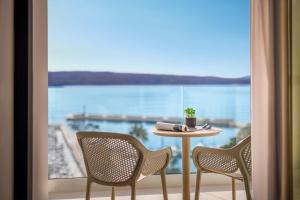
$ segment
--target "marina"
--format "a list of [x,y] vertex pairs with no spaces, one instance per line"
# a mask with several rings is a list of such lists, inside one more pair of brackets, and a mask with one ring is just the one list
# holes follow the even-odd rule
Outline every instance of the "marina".
[[[122,122],[143,123],[141,122],[150,123],[155,123],[161,121],[161,122],[178,123],[182,123],[182,118],[173,116],[173,117],[152,116],[148,116],[126,115],[110,115],[88,114],[84,114],[72,113],[68,115],[67,115],[66,119],[69,121],[101,121],[118,122]],[[234,120],[228,119],[213,119],[201,118],[197,120],[197,124],[202,124],[207,123],[212,124],[210,125],[220,127],[235,128],[242,128],[246,126],[246,124],[235,122]]]

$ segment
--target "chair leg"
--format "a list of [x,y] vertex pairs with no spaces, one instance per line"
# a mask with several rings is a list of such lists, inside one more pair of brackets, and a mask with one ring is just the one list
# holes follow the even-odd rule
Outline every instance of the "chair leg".
[[86,200],[90,200],[91,185],[91,183],[92,183],[88,178],[87,180],[86,193]]
[[198,169],[197,168],[196,181],[195,196],[195,200],[199,200],[200,189],[201,175],[201,171]]
[[244,183],[246,194],[247,200],[251,200],[252,199],[251,190],[250,192],[250,187],[249,183],[247,179],[244,179]]
[[232,200],[236,200],[236,193],[235,180],[236,179],[232,178]]
[[136,187],[135,183],[131,185],[131,200],[136,200]]
[[163,191],[163,196],[164,200],[168,200],[168,196],[167,192],[166,181],[165,170],[161,170],[160,172],[161,178],[162,187]]
[[112,187],[111,198],[111,200],[115,200],[115,187]]

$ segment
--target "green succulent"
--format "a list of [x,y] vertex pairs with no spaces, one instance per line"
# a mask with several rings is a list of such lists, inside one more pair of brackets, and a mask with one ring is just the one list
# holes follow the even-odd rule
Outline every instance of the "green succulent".
[[195,116],[195,114],[196,112],[194,108],[186,108],[184,111],[186,117],[189,118],[194,118]]

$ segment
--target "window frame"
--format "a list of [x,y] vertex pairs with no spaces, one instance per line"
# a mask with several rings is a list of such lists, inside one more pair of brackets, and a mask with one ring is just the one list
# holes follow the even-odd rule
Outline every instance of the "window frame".
[[[40,197],[34,199],[48,199],[48,196],[53,197],[58,194],[69,193],[85,192],[86,184],[86,178],[56,179],[48,180],[48,108],[48,34],[48,18],[47,14],[48,10],[48,0],[33,0],[33,20],[34,24],[33,29],[33,35],[35,35],[33,42],[33,47],[34,51],[33,58],[33,101],[36,103],[33,109],[33,124],[34,122],[33,134],[35,138],[33,142],[33,169],[38,174],[35,174],[33,189],[35,194]],[[205,186],[220,185],[225,185],[229,186],[231,183],[231,179],[227,177],[208,173],[203,175],[203,179],[201,181],[201,185]],[[160,175],[154,175],[142,181],[137,186],[138,189],[161,189]],[[167,174],[167,182],[168,188],[182,188],[182,174]],[[93,192],[101,191],[109,189],[109,188],[95,184],[93,187]],[[191,174],[190,181],[190,186],[195,188],[195,174]]]

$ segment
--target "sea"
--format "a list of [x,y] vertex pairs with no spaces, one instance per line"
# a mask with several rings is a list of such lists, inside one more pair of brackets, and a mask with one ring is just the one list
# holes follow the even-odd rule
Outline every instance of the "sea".
[[[52,87],[48,87],[48,114],[49,124],[53,124],[64,123],[69,125],[75,130],[90,130],[129,133],[136,125],[146,133],[146,139],[142,141],[147,148],[155,150],[165,146],[171,146],[174,152],[180,152],[181,146],[181,139],[177,138],[156,136],[150,130],[156,125],[152,123],[139,123],[99,121],[70,122],[65,119],[69,114],[74,113],[96,114],[103,115],[125,115],[148,116],[179,117],[184,119],[184,109],[188,107],[192,107],[196,109],[196,118],[221,119],[230,119],[236,122],[244,124],[250,123],[250,85],[194,85],[184,86],[162,85],[118,85],[116,86],[74,86]],[[223,130],[219,135],[203,138],[191,138],[191,150],[198,145],[210,147],[219,147],[230,142],[230,139],[236,136],[240,128],[222,128]],[[174,164],[174,168],[180,169],[180,155]]]

